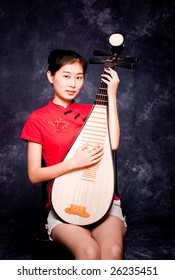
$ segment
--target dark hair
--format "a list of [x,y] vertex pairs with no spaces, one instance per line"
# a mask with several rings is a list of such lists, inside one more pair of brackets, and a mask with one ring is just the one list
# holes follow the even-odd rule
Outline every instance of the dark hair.
[[84,74],[86,74],[85,73],[87,69],[87,60],[84,58],[79,54],[74,51],[70,50],[56,49],[51,51],[48,57],[48,71],[50,71],[53,76],[62,66],[63,66],[68,63],[72,64],[70,63],[78,62],[82,65]]

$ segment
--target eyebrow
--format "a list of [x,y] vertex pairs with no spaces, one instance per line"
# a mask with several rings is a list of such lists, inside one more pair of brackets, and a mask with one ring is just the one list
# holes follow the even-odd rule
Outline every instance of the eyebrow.
[[[61,73],[67,73],[71,74],[71,72],[69,71],[64,71]],[[76,74],[77,75],[79,75],[79,74],[83,75],[85,73],[81,72]]]

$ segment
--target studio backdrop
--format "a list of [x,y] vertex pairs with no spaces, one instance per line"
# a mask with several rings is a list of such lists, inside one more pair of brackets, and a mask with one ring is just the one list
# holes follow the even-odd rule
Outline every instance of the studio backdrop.
[[[89,0],[51,1],[34,0],[18,1],[2,0],[0,5],[1,35],[0,53],[1,57],[0,70],[0,99],[1,109],[0,166],[0,216],[2,220],[29,220],[35,223],[40,216],[41,208],[41,189],[39,185],[33,185],[29,182],[27,172],[27,144],[19,139],[20,133],[27,118],[32,111],[46,104],[53,94],[52,88],[46,79],[47,61],[48,52],[56,48],[72,49],[80,53],[88,59],[92,56],[94,49],[110,51],[108,39],[112,33],[121,33],[125,35],[124,56],[138,56],[139,62],[133,70],[116,67],[120,80],[120,84],[118,92],[118,108],[121,130],[120,146],[117,152],[117,165],[116,169],[118,193],[121,199],[124,213],[127,217],[128,221],[158,217],[164,218],[173,216],[175,199],[174,170],[175,139],[174,130],[175,81],[174,60],[175,30],[173,14],[175,7],[175,1],[152,1],[147,0],[125,1],[119,0],[101,1]],[[85,84],[77,100],[86,103],[93,103],[98,88],[103,65],[90,64],[87,71]]]

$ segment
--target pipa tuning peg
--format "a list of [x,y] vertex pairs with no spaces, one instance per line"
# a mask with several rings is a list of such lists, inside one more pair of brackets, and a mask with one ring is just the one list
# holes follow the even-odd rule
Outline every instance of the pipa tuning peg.
[[133,63],[128,62],[124,61],[120,61],[118,60],[115,65],[119,67],[121,67],[127,69],[133,69],[135,64]]
[[101,64],[105,63],[105,60],[103,60],[95,58],[90,58],[89,61],[90,64]]
[[112,53],[108,51],[98,50],[94,50],[93,53],[93,55],[98,56],[110,56],[111,54]]
[[138,58],[136,57],[119,57],[118,59],[119,61],[123,61],[133,63],[137,63],[138,62]]

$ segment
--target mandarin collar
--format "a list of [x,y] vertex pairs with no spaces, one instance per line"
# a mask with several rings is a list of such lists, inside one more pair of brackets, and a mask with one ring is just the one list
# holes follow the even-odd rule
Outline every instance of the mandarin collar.
[[56,107],[62,109],[62,110],[66,110],[75,103],[73,99],[72,102],[68,105],[66,106],[68,107],[65,107],[61,105],[57,104],[53,102],[53,98],[52,97],[49,101],[49,103],[52,107]]

